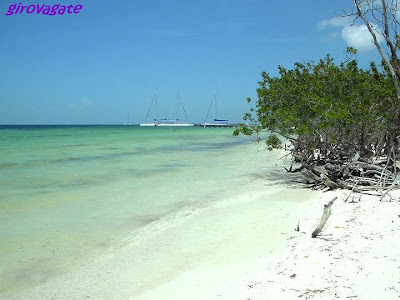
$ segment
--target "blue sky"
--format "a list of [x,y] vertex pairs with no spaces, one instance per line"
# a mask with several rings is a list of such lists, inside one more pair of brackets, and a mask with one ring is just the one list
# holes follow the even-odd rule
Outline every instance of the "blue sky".
[[[244,112],[248,111],[247,97],[256,98],[256,89],[262,70],[276,76],[278,64],[289,68],[297,61],[317,60],[330,53],[338,64],[345,59],[344,49],[349,45],[357,47],[360,51],[357,56],[362,66],[367,66],[370,60],[380,61],[376,51],[371,45],[367,32],[362,26],[348,26],[348,20],[336,17],[345,9],[350,10],[353,4],[351,0],[317,1],[213,0],[192,1],[172,0],[168,1],[154,0],[106,1],[100,0],[18,1],[2,0],[0,7],[0,124],[120,124],[125,123],[129,112],[131,123],[143,123],[157,86],[160,116],[171,117],[178,89],[191,122],[203,122],[215,91],[217,91],[219,117],[235,122],[241,121]],[[25,5],[42,4],[83,5],[79,14],[49,16],[32,14],[5,15],[10,5],[21,2]]]

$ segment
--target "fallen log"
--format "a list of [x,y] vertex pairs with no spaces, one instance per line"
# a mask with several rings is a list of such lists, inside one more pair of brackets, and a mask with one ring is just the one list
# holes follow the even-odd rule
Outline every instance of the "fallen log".
[[334,202],[337,198],[336,196],[334,199],[329,202],[329,203],[324,205],[323,216],[322,214],[321,220],[319,224],[313,232],[312,234],[312,238],[316,238],[320,232],[321,232],[327,221],[331,213],[331,207]]
[[386,189],[400,188],[400,181],[397,184],[396,175],[400,173],[400,168],[394,162],[392,167],[387,164],[384,166],[378,164],[372,160],[360,157],[357,153],[349,152],[346,159],[336,155],[326,154],[323,156],[319,154],[317,160],[313,154],[306,156],[306,153],[292,153],[295,162],[297,159],[301,164],[295,168],[293,164],[287,171],[293,173],[304,171],[315,183],[309,187],[313,189],[321,189],[325,187],[332,189],[338,188],[351,190],[355,192],[367,194],[375,194],[379,191],[381,196]]
[[320,176],[321,179],[324,185],[328,187],[330,189],[335,189],[339,187],[339,185],[333,181],[327,176],[326,175],[321,173]]

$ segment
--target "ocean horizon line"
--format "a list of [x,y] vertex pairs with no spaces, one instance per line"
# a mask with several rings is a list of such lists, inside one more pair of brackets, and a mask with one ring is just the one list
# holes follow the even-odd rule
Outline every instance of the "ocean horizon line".
[[[65,124],[59,123],[61,124],[0,124],[0,126],[8,126],[6,127],[15,126],[75,126],[79,127],[88,126],[127,126],[125,127],[132,126],[141,126],[139,125],[143,123],[127,124]],[[196,126],[200,126],[205,123],[195,123],[195,122],[191,124],[193,124]],[[236,126],[240,123],[231,123],[230,126]],[[160,126],[156,126],[154,127],[158,127]]]

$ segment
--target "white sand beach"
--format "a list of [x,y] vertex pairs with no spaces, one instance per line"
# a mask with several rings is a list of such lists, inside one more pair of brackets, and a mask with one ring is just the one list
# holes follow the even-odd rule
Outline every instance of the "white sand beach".
[[[149,253],[148,261],[135,262],[138,250],[132,245],[126,247],[116,255],[104,257],[94,265],[84,265],[81,269],[10,297],[17,299],[142,299],[299,299],[400,299],[400,250],[398,246],[400,239],[400,210],[399,193],[392,195],[396,202],[380,202],[379,198],[365,195],[343,201],[349,196],[349,191],[332,191],[326,192],[287,188],[279,191],[274,196],[299,197],[311,198],[302,204],[299,210],[284,214],[286,218],[277,213],[277,221],[287,220],[273,228],[284,242],[271,248],[262,236],[270,236],[264,231],[272,229],[262,223],[262,215],[247,227],[240,223],[243,231],[235,241],[225,242],[229,246],[218,248],[214,243],[208,253],[203,252],[201,258],[204,263],[178,266],[179,257],[166,257],[173,252],[183,255],[193,255],[193,259],[199,259],[198,254],[178,250],[186,244],[179,235],[185,232],[189,234],[199,223],[190,224],[190,220],[185,220],[185,230],[180,233],[169,229],[163,229],[152,237],[156,239],[175,232],[170,245],[164,243],[162,251]],[[339,198],[332,206],[332,214],[319,238],[312,239],[311,234],[321,217],[323,205],[336,196]],[[146,274],[150,279],[145,287],[135,285],[138,268],[148,268],[154,270],[153,263],[160,264],[160,274]],[[232,212],[238,218],[237,211],[230,210],[228,202],[217,208],[203,211],[204,216],[213,220],[219,213],[224,213],[226,218]],[[163,265],[170,263],[181,270],[178,277],[168,278]],[[235,222],[229,221],[224,233],[229,235],[229,228]],[[241,209],[249,205],[248,199],[243,199]],[[300,233],[294,230],[300,220]],[[181,257],[182,262],[187,263],[188,257]],[[190,243],[190,236],[183,237]],[[203,230],[211,232],[206,225]],[[260,206],[255,209],[263,210]],[[147,282],[140,278],[140,282]]]
[[[300,207],[307,204],[314,191],[297,189],[287,190],[278,184],[276,188],[266,188],[246,193],[193,212],[189,211],[183,212],[181,217],[172,222],[157,222],[143,236],[107,253],[51,279],[19,292],[7,295],[6,299],[80,299],[84,298],[101,299],[147,299],[154,293],[156,299],[176,299],[178,293],[184,289],[195,296],[198,283],[205,276],[207,280],[212,279],[213,284],[230,284],[231,280],[239,280],[238,285],[247,286],[241,275],[241,271],[251,267],[254,260],[271,252],[281,250],[285,245],[286,229],[292,227],[291,223],[297,211],[290,208],[296,200]],[[199,286],[202,293],[210,293],[205,297],[212,297],[213,288],[207,284]],[[181,278],[188,278],[188,282],[181,283]],[[264,200],[269,199],[276,199],[276,203]],[[164,287],[168,290],[167,294],[163,293]],[[209,278],[210,274],[217,277]],[[181,297],[186,297],[185,292]]]
[[[282,233],[286,238],[285,250],[280,253],[266,253],[265,256],[256,258],[250,263],[223,268],[204,270],[185,274],[176,280],[143,295],[139,299],[276,299],[391,299],[400,299],[400,248],[400,210],[399,193],[392,194],[396,202],[380,202],[378,197],[362,195],[360,202],[359,195],[344,202],[349,194],[347,190],[346,191],[317,192],[314,201],[299,214],[300,232],[294,231],[298,220],[292,220],[293,226]],[[315,239],[311,238],[311,233],[319,222],[324,205],[338,195],[338,200],[332,205],[332,213],[321,235]]]
[[[349,191],[337,191],[333,192],[321,193],[315,202],[305,211],[301,220],[301,233],[289,233],[287,248],[272,264],[266,264],[264,272],[253,278],[253,282],[248,282],[248,289],[245,294],[246,299],[263,299],[286,298],[290,299],[299,297],[321,299],[400,299],[400,248],[400,205],[398,192],[392,195],[396,202],[380,202],[379,198],[366,195],[351,197],[346,204],[344,200],[349,196]],[[310,238],[311,233],[315,227],[322,212],[322,206],[335,196],[339,198],[332,206],[333,212],[321,236],[315,239]]]

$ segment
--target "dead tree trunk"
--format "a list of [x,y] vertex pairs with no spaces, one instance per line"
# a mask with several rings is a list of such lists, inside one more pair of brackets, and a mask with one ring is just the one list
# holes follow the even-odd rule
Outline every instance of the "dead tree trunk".
[[331,207],[334,202],[337,198],[336,196],[334,199],[329,202],[329,203],[324,205],[324,209],[323,214],[321,220],[319,224],[313,232],[312,234],[312,238],[316,238],[318,235],[322,230],[331,213]]

